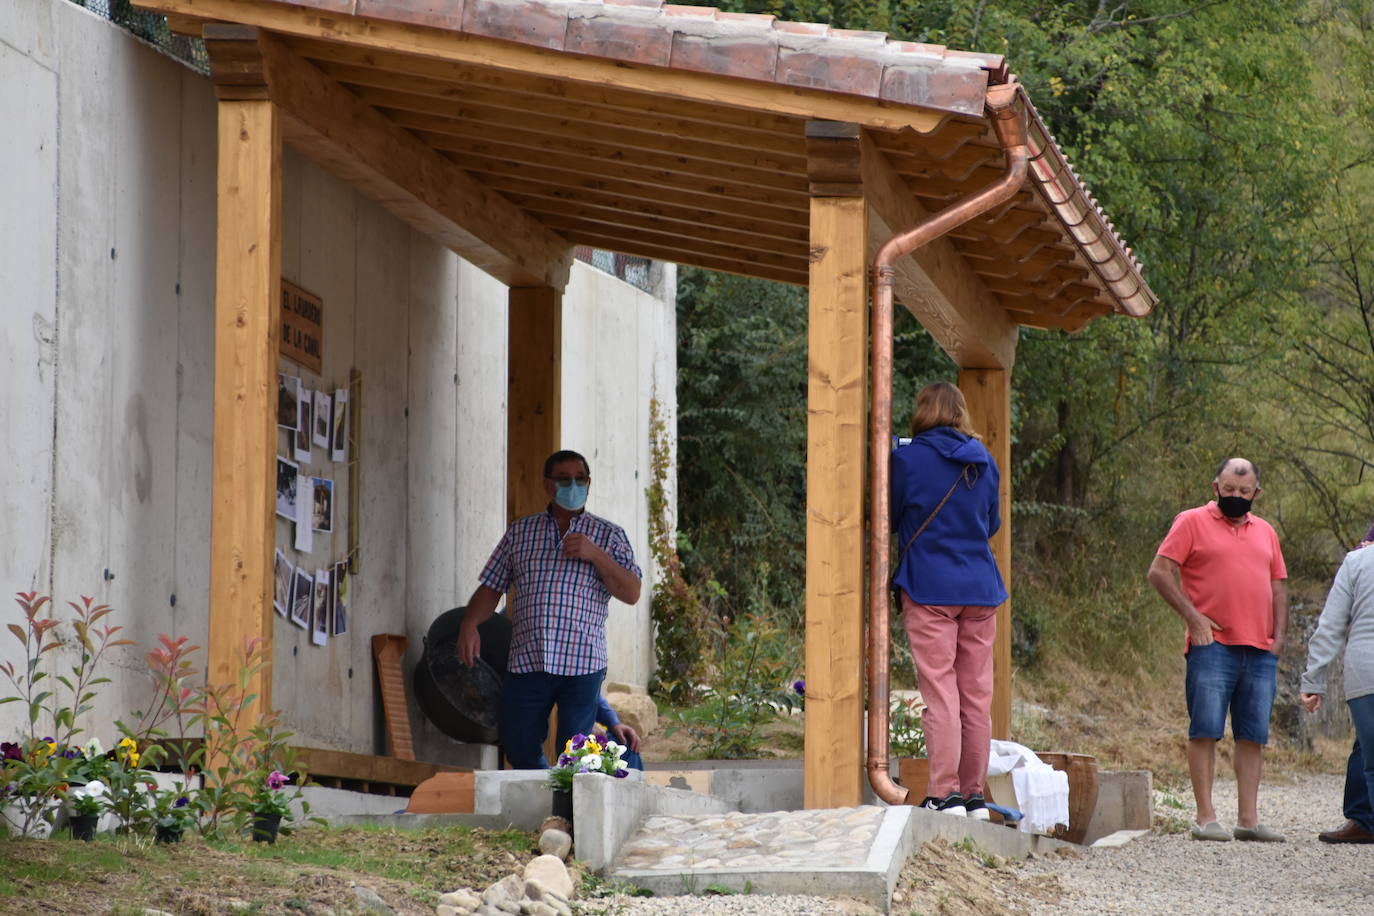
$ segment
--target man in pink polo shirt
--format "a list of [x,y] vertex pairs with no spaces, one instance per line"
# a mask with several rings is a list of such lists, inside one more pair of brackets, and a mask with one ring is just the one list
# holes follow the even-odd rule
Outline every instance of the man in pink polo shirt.
[[[1244,458],[1223,460],[1212,485],[1217,500],[1179,513],[1149,568],[1148,581],[1187,624],[1186,691],[1190,723],[1187,756],[1198,816],[1191,832],[1193,839],[1227,841],[1231,839],[1282,842],[1284,836],[1259,822],[1257,798],[1271,709],[1276,689],[1277,658],[1282,649],[1287,617],[1286,570],[1277,535],[1270,525],[1249,511],[1260,491],[1258,467]],[[1238,793],[1237,825],[1230,833],[1218,822],[1212,799],[1217,741],[1223,736],[1228,708],[1235,742],[1234,764]]]

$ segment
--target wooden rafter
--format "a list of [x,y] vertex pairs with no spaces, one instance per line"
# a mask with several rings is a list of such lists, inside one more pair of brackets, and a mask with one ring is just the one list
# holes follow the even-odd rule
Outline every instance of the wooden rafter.
[[231,61],[237,70],[251,63],[259,66],[273,102],[283,114],[283,136],[326,169],[350,181],[398,215],[506,284],[564,286],[571,263],[571,245],[382,116],[293,52],[280,39],[251,27],[213,24],[205,27],[206,46],[213,64]]

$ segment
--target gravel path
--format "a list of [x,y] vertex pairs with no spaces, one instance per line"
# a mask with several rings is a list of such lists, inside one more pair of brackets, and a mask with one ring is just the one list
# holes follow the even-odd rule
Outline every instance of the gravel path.
[[[1374,846],[1332,846],[1318,842],[1316,833],[1340,824],[1343,778],[1335,775],[1302,775],[1287,784],[1262,784],[1260,800],[1261,820],[1288,836],[1283,844],[1245,842],[1213,843],[1194,841],[1185,833],[1151,833],[1121,847],[1086,850],[1078,857],[1049,857],[982,872],[1000,886],[1001,904],[985,896],[960,912],[1024,912],[1057,916],[1066,912],[1092,914],[1299,914],[1317,916],[1374,912]],[[833,916],[874,912],[858,902],[811,897],[725,897],[617,898],[585,902],[582,912],[624,916]],[[1192,794],[1177,795],[1172,806],[1157,792],[1156,814],[1191,823]],[[1234,823],[1235,783],[1219,778],[1215,791],[1218,811],[1227,827]],[[893,913],[905,916],[910,906],[893,906]],[[1031,894],[1032,884],[1043,890]]]
[[[1374,912],[1374,846],[1325,845],[1317,840],[1317,832],[1340,825],[1343,776],[1304,774],[1288,785],[1260,785],[1260,815],[1264,823],[1286,834],[1287,842],[1280,844],[1244,842],[1216,843],[1193,841],[1187,833],[1147,835],[1119,848],[1093,850],[1079,859],[1031,861],[1015,870],[1027,875],[1054,873],[1065,893],[1059,905],[1037,905],[1032,913],[1144,914],[1149,913],[1202,914],[1349,914]],[[1216,806],[1223,825],[1234,825],[1235,782],[1219,780],[1215,788]],[[1190,792],[1182,810],[1156,806],[1157,813],[1175,813],[1191,823],[1193,806]]]

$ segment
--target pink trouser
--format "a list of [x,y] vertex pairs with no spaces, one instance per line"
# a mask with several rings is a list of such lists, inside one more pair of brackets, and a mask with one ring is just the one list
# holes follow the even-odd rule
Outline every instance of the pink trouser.
[[996,631],[996,607],[916,604],[902,591],[903,618],[918,674],[921,695],[926,706],[922,719],[929,765],[928,796],[942,798],[955,791],[965,796],[983,792],[990,747],[991,732],[990,709],[993,691],[992,648]]

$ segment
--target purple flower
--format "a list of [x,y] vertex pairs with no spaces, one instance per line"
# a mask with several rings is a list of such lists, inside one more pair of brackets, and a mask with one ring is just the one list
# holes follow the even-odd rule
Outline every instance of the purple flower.
[[798,679],[791,685],[795,693],[804,697],[805,695],[805,679]]
[[629,770],[626,768],[621,768],[616,770],[613,774],[614,778],[624,778],[628,776]]
[[21,748],[19,744],[14,742],[0,742],[0,759],[7,759],[22,760]]
[[568,766],[575,762],[575,757],[565,753],[559,756],[557,765],[561,767]]
[[574,750],[581,750],[584,746],[587,740],[587,736],[583,734],[579,733],[571,737],[571,745]]
[[287,777],[279,771],[273,770],[267,777],[266,783],[269,790],[281,790],[287,783]]
[[78,755],[78,751],[68,748],[61,752],[60,756],[67,759],[75,759]]
[[189,798],[185,796],[181,796],[175,801],[173,808],[179,808],[186,807],[189,803]]

